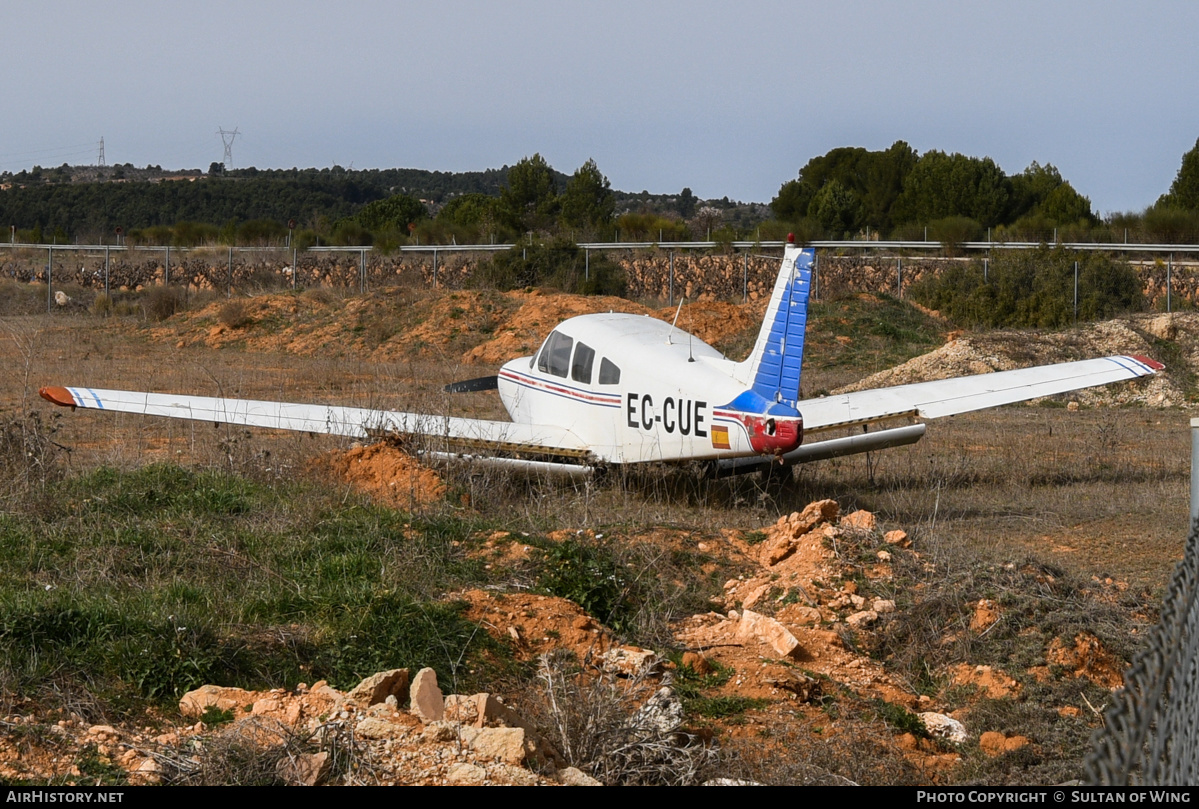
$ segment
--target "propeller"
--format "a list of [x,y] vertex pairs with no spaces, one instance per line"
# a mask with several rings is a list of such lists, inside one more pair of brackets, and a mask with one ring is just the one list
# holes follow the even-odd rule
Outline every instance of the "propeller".
[[442,390],[447,393],[464,393],[485,391],[498,389],[498,376],[492,375],[452,383],[445,386]]

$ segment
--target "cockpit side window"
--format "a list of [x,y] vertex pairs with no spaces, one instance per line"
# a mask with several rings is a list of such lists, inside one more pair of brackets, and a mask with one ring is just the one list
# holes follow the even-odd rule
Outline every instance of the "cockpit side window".
[[570,365],[571,350],[574,342],[572,338],[555,330],[551,333],[542,350],[538,360],[538,370],[563,378],[567,377]]
[[599,384],[604,385],[614,385],[620,382],[620,368],[606,358],[602,358],[601,362],[599,376]]
[[575,381],[591,384],[593,362],[595,355],[595,350],[580,342],[575,349],[574,358],[571,368],[571,378]]

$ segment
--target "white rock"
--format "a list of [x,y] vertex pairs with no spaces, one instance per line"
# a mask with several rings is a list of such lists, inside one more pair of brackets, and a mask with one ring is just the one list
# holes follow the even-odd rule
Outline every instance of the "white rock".
[[958,721],[943,714],[932,712],[924,712],[919,715],[930,735],[959,744],[966,742],[968,737],[965,727]]

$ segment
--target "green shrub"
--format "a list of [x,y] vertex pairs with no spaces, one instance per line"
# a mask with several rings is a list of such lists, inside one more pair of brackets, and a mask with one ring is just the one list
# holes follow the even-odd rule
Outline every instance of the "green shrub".
[[601,253],[593,252],[588,256],[574,242],[559,239],[548,243],[514,247],[509,251],[495,255],[489,262],[484,262],[471,280],[471,286],[478,288],[493,288],[502,291],[526,287],[548,286],[568,293],[594,295],[623,295],[627,287],[624,269]]
[[540,550],[539,555],[540,568],[537,580],[540,588],[549,594],[573,601],[587,613],[599,619],[618,632],[628,628],[634,613],[629,595],[630,583],[610,551],[594,541],[569,539]]
[[923,305],[937,310],[959,324],[971,327],[1058,328],[1074,322],[1074,265],[1078,262],[1078,320],[1089,321],[1109,318],[1123,312],[1140,310],[1143,305],[1141,285],[1131,266],[1100,253],[1080,252],[1043,246],[1030,251],[1007,251],[997,255],[985,270],[981,261],[951,267],[934,276],[927,277],[911,287],[911,296]]

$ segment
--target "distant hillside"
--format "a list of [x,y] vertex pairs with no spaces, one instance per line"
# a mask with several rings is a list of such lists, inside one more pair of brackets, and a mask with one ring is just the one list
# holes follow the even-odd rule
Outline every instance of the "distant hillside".
[[[316,228],[319,221],[332,223],[355,215],[365,204],[401,193],[423,201],[432,215],[450,200],[470,193],[498,197],[507,180],[509,166],[473,172],[445,172],[403,168],[351,170],[338,166],[320,169],[226,169],[215,162],[206,173],[198,169],[169,170],[152,164],[141,169],[126,163],[106,167],[65,165],[51,169],[37,167],[14,174],[0,174],[0,224],[16,226],[26,240],[98,242],[111,237],[118,225],[126,231],[191,222],[217,225],[265,220],[282,224],[293,218],[301,228]],[[744,229],[768,217],[770,209],[764,204],[699,199],[685,189],[674,195],[613,191],[616,213],[649,213],[689,218],[702,205],[720,210],[724,221]],[[560,193],[570,178],[560,172],[552,171]]]

